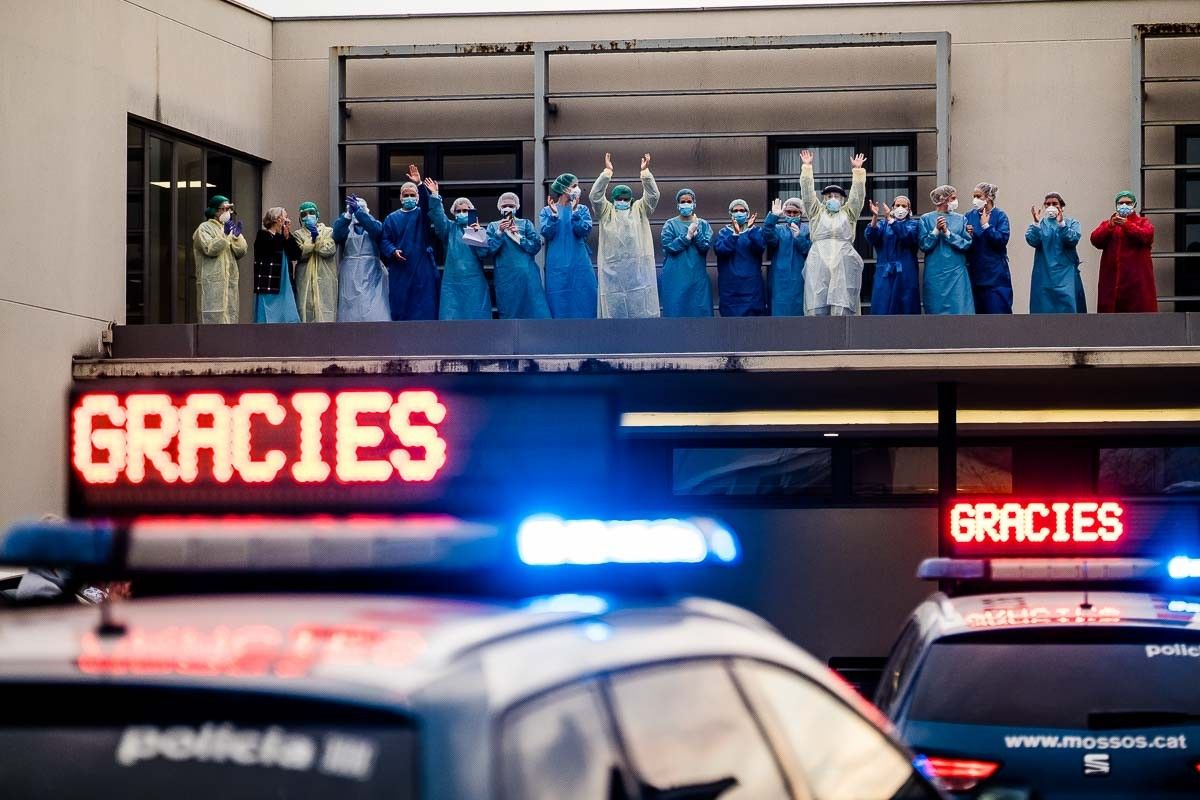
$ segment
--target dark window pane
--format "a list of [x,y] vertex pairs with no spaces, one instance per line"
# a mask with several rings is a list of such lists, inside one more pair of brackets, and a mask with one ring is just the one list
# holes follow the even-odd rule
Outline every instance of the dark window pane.
[[147,282],[146,255],[144,246],[146,201],[145,168],[145,135],[141,128],[132,125],[128,127],[127,161],[127,201],[126,214],[127,226],[126,249],[126,324],[140,324],[146,321]]
[[177,179],[176,190],[178,197],[177,250],[173,265],[177,275],[177,288],[173,301],[173,322],[195,322],[197,318],[196,303],[197,291],[194,285],[196,278],[192,236],[197,226],[204,221],[204,211],[208,204],[209,190],[205,183],[203,151],[198,147],[184,143],[177,143]]
[[852,456],[852,477],[854,493],[862,495],[892,495],[937,494],[937,447],[868,447],[854,449]]
[[1013,484],[1012,447],[960,447],[958,451],[957,466],[958,493],[989,494],[1011,494]]
[[1122,495],[1139,494],[1171,494],[1200,493],[1200,447],[1169,447],[1165,448],[1117,448],[1100,450],[1099,489],[1101,493]]
[[673,479],[675,495],[783,495],[828,494],[832,487],[832,450],[828,448],[679,448],[674,451]]
[[173,267],[172,240],[173,223],[172,218],[172,143],[151,135],[148,139],[147,157],[149,162],[149,183],[146,189],[148,205],[148,254],[146,275],[155,307],[147,312],[146,322],[170,322],[173,304],[171,300]]
[[471,181],[518,178],[517,170],[518,158],[516,152],[484,152],[476,153],[464,152],[448,153],[442,156],[441,174],[438,179],[457,181]]
[[718,662],[699,662],[651,668],[616,676],[611,684],[614,710],[631,762],[640,780],[660,790],[707,784],[727,778],[735,779],[737,784],[720,794],[721,800],[770,800],[787,797],[775,760],[725,667]]

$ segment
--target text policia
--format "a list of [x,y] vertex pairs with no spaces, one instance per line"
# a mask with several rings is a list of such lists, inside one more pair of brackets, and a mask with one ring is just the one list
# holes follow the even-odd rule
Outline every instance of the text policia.
[[1039,543],[1077,543],[1116,542],[1124,535],[1123,506],[1115,501],[1081,501],[1077,502],[960,502],[953,505],[950,514],[950,534],[954,541],[961,544],[1018,542]]
[[406,482],[430,482],[447,462],[447,447],[437,428],[446,420],[447,410],[434,391],[416,390],[401,392],[349,390],[336,392],[300,391],[287,395],[258,391],[227,396],[216,392],[195,392],[176,397],[164,393],[84,394],[77,399],[72,411],[72,466],[86,484],[142,483],[149,480],[166,484],[206,482],[228,483],[236,477],[247,483],[269,483],[288,478],[299,484],[321,484],[333,478],[344,483],[381,483],[398,478]]

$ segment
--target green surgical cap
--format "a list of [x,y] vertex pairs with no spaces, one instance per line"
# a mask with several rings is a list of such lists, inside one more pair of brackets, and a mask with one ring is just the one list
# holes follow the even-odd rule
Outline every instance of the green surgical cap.
[[228,197],[221,195],[215,195],[210,198],[208,207],[204,210],[206,219],[214,219],[217,215],[217,209],[222,205],[230,202]]
[[574,174],[568,173],[563,173],[556,178],[551,185],[550,190],[552,195],[559,196],[567,193],[570,188],[578,179]]
[[1132,191],[1124,190],[1115,195],[1114,203],[1119,203],[1122,198],[1127,197],[1136,205],[1137,201],[1136,195]]
[[624,198],[632,200],[633,198],[633,193],[631,188],[628,185],[622,184],[613,188],[612,195],[613,200]]
[[300,204],[299,209],[300,214],[303,214],[307,212],[311,212],[319,216],[319,210],[317,205],[312,201],[306,201]]

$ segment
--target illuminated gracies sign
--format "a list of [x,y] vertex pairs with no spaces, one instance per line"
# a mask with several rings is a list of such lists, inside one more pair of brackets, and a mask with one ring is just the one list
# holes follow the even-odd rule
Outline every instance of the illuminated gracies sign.
[[231,393],[200,391],[177,395],[162,393],[85,393],[76,397],[71,414],[71,467],[84,485],[167,486],[239,483],[265,485],[376,484],[432,481],[448,462],[447,441],[440,435],[448,416],[447,409],[433,390],[346,390],[333,392],[299,391],[285,395],[262,391]]
[[957,502],[950,509],[950,535],[955,545],[991,545],[993,550],[1000,550],[1007,546],[1029,552],[1039,545],[1067,548],[1118,542],[1125,533],[1124,508],[1121,503],[1113,501],[1036,502]]

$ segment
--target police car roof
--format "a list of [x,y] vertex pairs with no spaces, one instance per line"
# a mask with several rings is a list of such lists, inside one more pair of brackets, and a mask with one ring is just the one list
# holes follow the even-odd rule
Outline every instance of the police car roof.
[[1088,591],[1080,590],[1030,591],[968,595],[952,597],[939,593],[928,599],[918,610],[917,617],[932,639],[986,630],[1023,629],[1042,627],[1120,626],[1200,629],[1200,598],[1184,596],[1136,592]]
[[525,696],[591,674],[649,662],[698,657],[741,656],[782,663],[845,696],[847,692],[820,663],[786,641],[757,616],[718,601],[690,598],[668,603],[622,605],[596,596],[558,595],[513,604],[409,596],[241,595],[129,600],[114,605],[114,618],[125,630],[109,637],[97,632],[100,616],[94,607],[34,609],[0,615],[0,682],[124,680],[134,684],[273,692],[419,711],[423,701],[439,694],[437,683],[454,674],[456,691],[486,692],[489,706],[500,709]]

